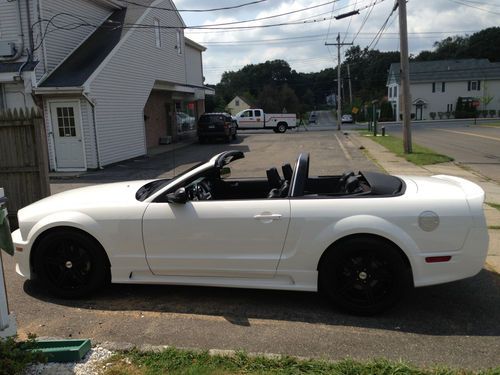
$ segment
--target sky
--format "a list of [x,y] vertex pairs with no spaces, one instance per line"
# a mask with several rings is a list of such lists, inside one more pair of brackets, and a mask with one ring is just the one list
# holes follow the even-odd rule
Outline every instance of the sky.
[[[326,0],[268,0],[236,9],[207,12],[183,12],[188,9],[211,9],[239,5],[253,0],[173,0],[187,26],[209,25],[247,20],[252,22],[236,25],[219,27],[254,26],[292,22],[297,24],[283,26],[237,30],[227,30],[187,29],[184,35],[208,48],[203,54],[205,84],[218,84],[224,71],[236,71],[248,64],[255,64],[275,59],[285,59],[297,72],[315,72],[337,65],[337,50],[335,46],[325,46],[325,42],[334,43],[339,32],[341,42],[358,44],[363,48],[367,46],[384,51],[399,51],[399,28],[397,10],[390,18],[379,41],[374,38],[390,14],[395,0],[338,0],[334,2]],[[496,0],[408,0],[407,5],[409,44],[410,53],[415,54],[423,50],[431,50],[435,41],[441,40],[449,36],[469,34],[488,27],[498,26],[498,21],[500,14],[500,2]],[[315,8],[265,20],[253,21],[256,19],[309,8],[318,5],[323,5]],[[339,20],[329,20],[333,17],[353,10],[359,10],[359,14]],[[342,54],[350,47],[342,47]]]

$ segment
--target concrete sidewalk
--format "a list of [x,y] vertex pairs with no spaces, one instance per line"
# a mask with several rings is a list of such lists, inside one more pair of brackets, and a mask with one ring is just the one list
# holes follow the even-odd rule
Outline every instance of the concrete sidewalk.
[[[357,145],[364,148],[370,158],[390,174],[405,175],[431,175],[444,174],[456,176],[464,178],[474,182],[481,186],[486,193],[486,202],[500,204],[500,185],[489,179],[472,171],[463,168],[452,162],[432,165],[418,166],[409,162],[402,158],[397,156],[379,144],[374,141],[368,136],[363,136],[356,132],[350,132],[346,135]],[[500,274],[500,229],[489,229],[490,242],[488,256],[486,262],[488,268]],[[485,203],[484,208],[487,221],[489,227],[500,225],[500,211],[486,204]]]

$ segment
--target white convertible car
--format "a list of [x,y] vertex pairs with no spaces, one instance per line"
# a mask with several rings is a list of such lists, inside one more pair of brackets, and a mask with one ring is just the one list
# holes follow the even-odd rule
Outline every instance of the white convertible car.
[[245,156],[239,151],[226,151],[170,180],[137,181],[107,184],[67,191],[42,200],[20,210],[18,214],[20,229],[13,232],[17,273],[27,278],[35,279],[51,292],[62,297],[78,297],[94,291],[109,281],[116,283],[197,285],[308,291],[321,291],[343,309],[358,314],[376,313],[394,304],[408,288],[444,283],[473,276],[481,270],[487,253],[488,235],[483,209],[484,192],[479,186],[464,179],[442,175],[427,177],[399,177],[372,172],[346,173],[336,176],[309,176],[309,154],[300,154],[294,168],[284,164],[282,176],[274,167],[267,171],[267,179],[228,179],[230,163]]

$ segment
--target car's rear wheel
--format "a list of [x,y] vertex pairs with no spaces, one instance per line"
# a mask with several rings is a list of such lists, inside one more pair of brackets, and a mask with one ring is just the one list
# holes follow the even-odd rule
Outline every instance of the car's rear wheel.
[[77,298],[90,294],[105,284],[109,276],[109,268],[105,253],[96,240],[80,231],[63,229],[51,232],[42,238],[35,250],[34,259],[34,267],[37,278],[50,293],[62,298]]
[[287,129],[287,124],[283,122],[281,122],[277,124],[276,129],[278,133],[285,133]]
[[351,313],[363,315],[372,315],[384,311],[396,303],[411,284],[411,273],[398,249],[394,246],[382,240],[374,238],[354,238],[341,242],[328,252],[319,266],[319,286],[321,291],[330,297],[333,302],[340,308]]

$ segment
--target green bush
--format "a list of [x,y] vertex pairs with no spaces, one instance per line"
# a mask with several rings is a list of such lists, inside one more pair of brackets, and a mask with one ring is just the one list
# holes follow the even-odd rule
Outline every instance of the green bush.
[[432,120],[435,120],[436,116],[436,112],[430,112],[429,114]]
[[20,374],[30,364],[41,362],[43,363],[47,360],[45,355],[40,352],[35,352],[31,351],[35,346],[36,336],[29,333],[27,341],[17,341],[17,336],[12,336],[4,339],[0,338],[0,375],[7,375]]
[[489,110],[489,113],[490,117],[494,117],[496,113],[496,110]]

